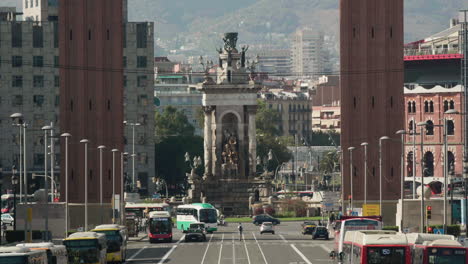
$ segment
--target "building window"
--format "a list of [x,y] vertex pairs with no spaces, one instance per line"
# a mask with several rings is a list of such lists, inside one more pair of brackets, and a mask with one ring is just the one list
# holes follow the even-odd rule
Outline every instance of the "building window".
[[444,112],[448,111],[449,107],[449,104],[447,100],[444,100],[443,105]]
[[60,77],[57,75],[55,75],[54,78],[54,87],[59,87],[60,85]]
[[353,100],[354,109],[356,109],[357,104],[356,99],[356,97],[354,97]]
[[125,56],[123,56],[123,67],[126,68],[127,66],[127,57]]
[[145,75],[143,76],[138,76],[137,79],[137,86],[140,87],[146,87],[147,85],[147,76]]
[[22,67],[22,56],[12,56],[12,67]]
[[424,112],[427,113],[429,112],[429,105],[428,101],[425,101],[424,104]]
[[60,97],[61,96],[57,95],[55,97],[55,106],[59,106],[60,104]]
[[454,168],[455,159],[454,154],[450,151],[448,151],[447,159],[448,163],[448,171],[449,175],[454,175],[455,173],[455,166]]
[[30,0],[25,0],[25,9],[29,8],[28,7],[28,1]]
[[415,113],[416,113],[416,104],[413,100],[412,105],[412,112]]
[[147,48],[147,32],[148,32],[146,23],[140,23],[138,24],[137,25],[137,48]]
[[408,130],[412,132],[413,134],[415,132],[415,128],[413,120],[412,119],[409,123]]
[[15,87],[19,88],[23,86],[23,76],[19,75],[20,76],[12,76],[12,86]]
[[73,100],[71,100],[70,103],[70,109],[72,113],[74,108]]
[[145,56],[137,56],[137,67],[140,68],[146,68],[147,66],[147,57]]
[[393,27],[390,27],[390,38],[393,38]]
[[12,42],[12,47],[15,48],[21,48],[22,46],[22,24],[20,23],[15,22],[11,24]]
[[429,151],[425,153],[423,162],[424,171],[424,175],[425,177],[434,176],[434,157],[432,152]]
[[73,32],[71,29],[69,32],[69,36],[70,40],[73,40]]
[[44,76],[39,76],[35,75],[37,76],[33,76],[33,87],[41,88],[44,87]]
[[372,108],[374,108],[375,104],[375,98],[373,95],[371,101]]
[[139,95],[138,98],[138,103],[142,105],[143,106],[147,106],[148,104],[148,99],[147,95]]
[[43,48],[43,27],[41,26],[33,26],[33,48]]
[[43,56],[33,56],[33,67],[43,67]]
[[412,113],[412,102],[409,102],[407,103],[408,107],[407,109],[408,113]]
[[434,135],[434,125],[432,121],[430,120],[429,120],[425,123],[427,123],[426,128],[426,135]]
[[127,77],[125,74],[123,77],[123,86],[126,87],[127,85]]
[[453,100],[450,100],[450,103],[449,108],[451,109],[455,109],[455,104]]
[[447,120],[447,124],[446,122],[447,128],[447,135],[454,135],[454,124],[453,120]]
[[54,48],[58,48],[59,44],[59,31],[58,24],[59,23],[55,22],[53,24],[53,28],[54,40],[53,38],[54,44]]
[[110,40],[110,31],[111,30],[107,29],[107,40]]
[[39,0],[36,0],[36,7],[40,6],[39,5]]
[[148,160],[147,153],[139,153],[138,155],[138,159],[140,164],[148,164]]
[[147,123],[148,115],[144,114],[140,115],[138,118],[138,122],[142,125],[146,125]]
[[393,107],[393,96],[391,96],[390,99],[390,105],[392,109]]
[[412,177],[414,176],[413,173],[413,160],[414,162],[413,153],[411,150],[407,155],[407,173],[408,177]]
[[356,38],[356,29],[354,26],[353,31],[353,38]]
[[373,39],[375,35],[375,31],[373,26],[371,29],[371,36]]
[[34,102],[35,106],[39,107],[43,107],[42,106],[44,103],[44,96],[42,95],[34,95],[33,98],[33,104]]
[[23,96],[21,95],[14,95],[12,98],[12,106],[21,106],[23,103]]
[[91,40],[91,30],[88,30],[88,40]]
[[434,105],[433,101],[430,101],[429,104],[429,112],[432,113],[434,112]]
[[59,56],[54,56],[54,67],[57,68],[59,67]]

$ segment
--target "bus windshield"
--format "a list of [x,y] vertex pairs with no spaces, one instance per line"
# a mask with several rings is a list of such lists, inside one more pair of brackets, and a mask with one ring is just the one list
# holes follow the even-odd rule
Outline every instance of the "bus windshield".
[[200,217],[199,220],[200,222],[209,223],[216,223],[217,221],[217,214],[215,210],[213,209],[200,209],[199,213]]
[[170,219],[166,218],[151,218],[150,221],[149,225],[150,231],[153,234],[166,234],[171,232],[172,226]]
[[379,221],[366,219],[352,219],[354,220],[349,220],[345,221],[345,223],[344,227],[345,231],[356,230],[374,230],[378,229],[379,223]]
[[405,248],[399,247],[369,247],[367,250],[367,257],[368,261],[367,264],[404,264],[405,262]]
[[429,256],[428,259],[428,263],[431,264],[453,264],[455,263],[466,264],[465,259],[466,251],[465,249],[461,249],[439,248],[429,248],[428,251]]
[[10,256],[6,257],[0,257],[0,264],[19,264],[28,263],[27,256]]
[[68,263],[97,263],[100,261],[99,258],[100,254],[99,250],[95,247],[74,247],[70,248],[67,248],[68,258]]
[[107,252],[116,252],[120,251],[121,243],[122,245],[122,238],[119,231],[115,230],[107,230],[103,231],[97,230],[95,232],[103,234],[105,234],[107,242]]

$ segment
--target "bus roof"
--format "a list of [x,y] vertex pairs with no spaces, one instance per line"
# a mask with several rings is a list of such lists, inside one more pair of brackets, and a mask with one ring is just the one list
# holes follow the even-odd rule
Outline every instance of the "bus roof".
[[340,216],[340,221],[349,220],[357,219],[359,220],[368,219],[373,220],[382,221],[382,217],[380,216]]
[[121,228],[121,226],[116,224],[102,224],[104,225],[99,225],[94,228],[93,230],[120,230]]
[[167,218],[171,217],[170,213],[166,211],[151,211],[153,212],[149,212],[149,218],[158,218],[169,217]]
[[169,204],[165,203],[131,203],[127,202],[125,205],[125,208],[160,208],[169,207]]
[[455,237],[452,235],[433,234],[421,233],[410,233],[408,234],[407,235],[408,243],[413,244],[423,244],[424,242],[428,242],[438,240],[455,240]]
[[452,240],[438,239],[440,240],[428,241],[423,244],[427,246],[442,247],[444,246],[449,247],[463,247],[463,245],[457,241],[456,240]]
[[0,247],[0,253],[27,253],[32,251],[28,248],[15,246],[16,247]]
[[195,203],[191,204],[179,205],[178,208],[188,208],[205,209],[215,209],[215,207],[208,203]]
[[64,240],[78,240],[93,239],[102,240],[100,239],[105,239],[105,235],[103,234],[98,233],[94,232],[78,232],[70,235]]
[[53,243],[49,242],[43,242],[41,243],[25,243],[17,244],[16,247],[34,248],[51,248],[55,246]]
[[399,233],[395,231],[385,230],[363,230],[359,231],[350,231],[346,232],[345,238],[345,242],[353,242],[364,246],[365,245],[407,245],[408,242],[405,234]]

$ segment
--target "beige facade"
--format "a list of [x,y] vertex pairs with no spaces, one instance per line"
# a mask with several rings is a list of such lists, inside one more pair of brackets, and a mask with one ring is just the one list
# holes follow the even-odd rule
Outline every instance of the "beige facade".
[[58,17],[58,4],[59,0],[20,0],[23,1],[23,16],[24,20],[29,21],[57,21]]
[[292,60],[292,71],[293,75],[298,76],[308,76],[313,78],[317,76],[323,72],[324,68],[325,57],[323,49],[324,36],[323,33],[319,32],[309,29],[302,29],[296,31],[293,35],[291,48]]

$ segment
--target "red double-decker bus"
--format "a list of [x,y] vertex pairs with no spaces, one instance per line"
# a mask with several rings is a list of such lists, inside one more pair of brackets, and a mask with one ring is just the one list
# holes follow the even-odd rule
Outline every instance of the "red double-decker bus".
[[468,257],[466,248],[457,241],[456,241],[454,236],[450,235],[429,234],[417,233],[407,234],[408,242],[411,247],[413,264],[468,264]]

